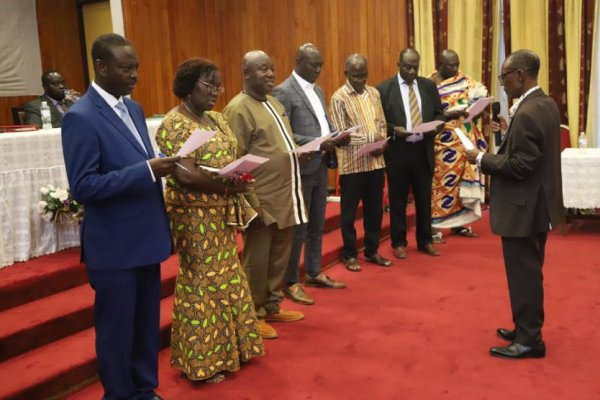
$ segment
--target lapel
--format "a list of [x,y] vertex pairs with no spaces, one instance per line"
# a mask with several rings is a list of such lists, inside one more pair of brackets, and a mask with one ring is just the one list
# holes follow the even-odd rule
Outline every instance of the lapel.
[[[404,109],[404,105],[400,88],[397,75],[392,78],[390,86],[390,97],[393,110],[397,110],[399,112],[398,121],[400,124],[400,121],[404,121],[403,124],[406,125],[406,114]],[[394,107],[393,104],[399,104],[401,107]]]
[[50,108],[52,121],[59,121],[62,119],[62,115],[54,103],[48,96],[44,95],[40,96],[40,101],[44,101],[48,104],[49,108]]
[[516,116],[524,103],[531,100],[544,94],[541,88],[540,88],[531,93],[520,102],[514,114],[509,123],[506,134],[501,143],[498,149],[497,153],[501,153],[507,143],[512,130],[514,120],[515,120]]
[[[113,125],[113,126],[120,134],[124,136],[135,149],[135,150],[146,158],[152,153],[148,152],[148,154],[143,150],[138,142],[133,135],[133,134],[121,119],[102,97],[98,94],[91,85],[88,90],[90,92],[92,100],[98,109],[101,116]],[[134,118],[131,117],[139,131],[138,124],[136,124]],[[147,149],[148,147],[144,140],[143,136],[140,133]]]
[[317,121],[318,121],[316,114],[309,100],[304,92],[302,88],[296,80],[293,75],[288,79],[291,81],[291,85],[292,87],[300,98],[305,104],[307,108],[312,114]]

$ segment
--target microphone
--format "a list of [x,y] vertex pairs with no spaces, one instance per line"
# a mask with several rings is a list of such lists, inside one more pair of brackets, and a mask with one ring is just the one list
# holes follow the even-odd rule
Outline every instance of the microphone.
[[[500,122],[499,116],[501,107],[500,106],[500,102],[494,102],[491,104],[492,116],[492,120],[498,123]],[[494,137],[496,145],[497,146],[501,145],[500,144],[502,139],[500,130],[494,132]]]

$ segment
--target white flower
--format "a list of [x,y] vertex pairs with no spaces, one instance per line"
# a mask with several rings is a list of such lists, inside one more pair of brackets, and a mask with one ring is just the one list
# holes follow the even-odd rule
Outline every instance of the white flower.
[[51,184],[48,184],[47,187],[49,191],[53,191],[57,189]]
[[51,212],[47,212],[43,214],[42,215],[42,219],[46,221],[51,221],[52,217],[53,217],[53,213]]
[[46,201],[40,201],[38,204],[38,212],[40,213],[44,213],[47,206],[48,205]]
[[50,197],[57,199],[59,199],[59,195],[57,191],[53,191],[49,193]]
[[57,197],[59,201],[64,202],[66,199],[67,201],[68,195],[69,195],[67,190],[60,188],[56,190]]
[[48,188],[44,187],[42,187],[41,186],[40,191],[43,195],[47,195],[49,192]]

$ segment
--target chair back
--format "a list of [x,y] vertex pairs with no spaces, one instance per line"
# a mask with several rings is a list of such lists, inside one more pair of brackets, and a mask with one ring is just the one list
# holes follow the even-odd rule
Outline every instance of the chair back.
[[562,152],[565,148],[569,148],[571,147],[570,136],[570,130],[569,126],[562,124],[560,126],[560,151]]
[[22,107],[12,107],[11,110],[12,115],[14,124],[17,125],[24,125],[25,123],[25,107],[21,106]]

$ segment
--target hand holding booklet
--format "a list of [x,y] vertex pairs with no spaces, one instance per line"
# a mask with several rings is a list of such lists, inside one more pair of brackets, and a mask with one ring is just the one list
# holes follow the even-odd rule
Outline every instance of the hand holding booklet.
[[362,147],[357,151],[355,153],[356,156],[363,156],[371,153],[377,150],[384,148],[387,142],[390,138],[389,137],[375,142],[370,143]]
[[336,139],[336,140],[340,140],[345,138],[355,132],[361,127],[357,125],[340,132],[336,132],[332,133],[332,137]]
[[475,149],[475,146],[469,139],[462,131],[462,130],[458,128],[454,128],[453,130],[456,134],[460,140],[463,146],[466,150],[471,150]]
[[209,167],[201,166],[205,170],[217,173],[221,177],[225,178],[232,177],[239,173],[245,173],[249,172],[253,170],[260,165],[268,161],[268,158],[258,156],[250,154],[247,154],[229,164],[221,169],[218,169]]
[[196,150],[210,139],[216,134],[216,131],[203,131],[199,129],[194,130],[186,141],[176,154],[178,156],[184,157]]
[[483,111],[494,99],[493,97],[482,97],[484,98],[479,98],[474,104],[470,106],[467,110],[469,114],[463,122],[464,123],[469,122]]
[[435,120],[433,121],[425,122],[420,124],[415,127],[414,127],[409,131],[406,132],[408,133],[414,133],[412,134],[424,133],[436,130],[438,126],[444,124],[444,121],[439,120]]
[[325,136],[319,137],[305,144],[294,149],[293,151],[297,154],[305,153],[310,152],[315,152],[320,150],[320,145],[327,140],[332,138],[332,136],[336,133],[334,132],[335,133],[331,134]]

